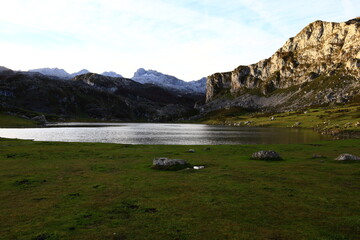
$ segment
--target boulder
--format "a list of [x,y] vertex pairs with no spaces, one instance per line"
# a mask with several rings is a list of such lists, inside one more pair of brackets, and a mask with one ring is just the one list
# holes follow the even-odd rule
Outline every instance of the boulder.
[[341,161],[359,161],[360,159],[360,157],[350,154],[346,153],[342,154],[341,154],[334,160]]
[[186,168],[191,166],[187,161],[180,159],[172,159],[164,157],[159,157],[161,158],[155,158],[153,161],[153,163],[152,168],[156,169],[165,170],[178,170]]
[[195,150],[193,149],[189,149],[188,152],[191,153],[195,153]]
[[45,116],[43,115],[39,115],[34,117],[33,116],[32,120],[37,121],[42,123],[46,123],[47,121]]
[[281,159],[280,155],[276,152],[271,150],[263,150],[252,154],[252,159],[263,160],[281,160]]
[[301,122],[297,122],[291,127],[295,128],[293,127],[297,127],[301,125]]

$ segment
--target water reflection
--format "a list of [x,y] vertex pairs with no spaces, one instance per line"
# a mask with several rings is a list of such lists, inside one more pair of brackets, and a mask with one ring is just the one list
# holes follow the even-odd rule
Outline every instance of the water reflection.
[[297,143],[307,143],[322,140],[329,139],[328,137],[322,136],[310,130],[298,129],[290,129],[268,128],[216,126],[212,125],[196,124],[165,124],[143,123],[123,123],[119,124],[115,123],[62,123],[60,124],[50,124],[45,128],[16,128],[0,129],[0,137],[26,139],[33,139],[37,141],[55,141],[78,142],[100,142],[130,144],[158,144],[181,145],[235,144],[264,144]]

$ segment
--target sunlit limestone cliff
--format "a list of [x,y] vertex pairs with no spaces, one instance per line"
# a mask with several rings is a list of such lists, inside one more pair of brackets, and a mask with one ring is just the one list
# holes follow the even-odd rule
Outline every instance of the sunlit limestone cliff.
[[317,21],[310,24],[294,37],[289,39],[286,43],[269,58],[248,66],[240,66],[231,72],[215,73],[207,78],[206,95],[207,109],[211,110],[234,106],[247,108],[284,110],[313,105],[318,105],[348,102],[355,96],[360,94],[360,17],[340,23]]

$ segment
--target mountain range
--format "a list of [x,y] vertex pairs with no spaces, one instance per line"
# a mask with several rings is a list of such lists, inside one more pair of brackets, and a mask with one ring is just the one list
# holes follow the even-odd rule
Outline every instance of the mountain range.
[[26,118],[31,118],[41,113],[45,115],[47,119],[57,119],[60,117],[66,119],[87,118],[107,120],[126,121],[170,121],[194,114],[194,105],[198,102],[203,102],[206,95],[202,94],[188,93],[168,90],[152,84],[142,84],[132,80],[120,77],[111,77],[93,73],[87,73],[76,76],[70,79],[66,79],[53,76],[49,76],[36,72],[23,72],[15,71],[5,68],[0,68],[0,112],[4,112]]
[[[164,74],[154,70],[146,70],[143,68],[139,68],[131,79],[137,82],[142,83],[148,83],[152,84],[171,90],[182,92],[186,92],[205,93],[206,83],[206,79],[205,77],[199,80],[187,82],[170,75]],[[37,69],[29,70],[29,72],[35,72],[40,73],[47,76],[56,77],[63,79],[71,79],[79,75],[90,73],[91,72],[85,69],[77,72],[70,74],[63,69],[55,68],[41,68]],[[112,71],[100,73],[100,75],[112,77],[122,77],[122,75]]]
[[[63,69],[55,68],[41,68],[37,69],[33,69],[28,71],[31,72],[35,72],[40,73],[44,75],[53,77],[57,77],[61,79],[70,79],[76,76],[89,73],[91,72],[86,69],[83,69],[77,72],[75,72],[71,74],[67,72]],[[101,75],[113,77],[122,77],[121,75],[111,71],[107,72],[103,72]]]

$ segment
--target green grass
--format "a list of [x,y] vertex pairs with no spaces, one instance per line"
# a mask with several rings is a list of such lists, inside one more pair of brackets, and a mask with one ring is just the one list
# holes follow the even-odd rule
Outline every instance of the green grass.
[[[132,145],[40,142],[0,139],[0,239],[271,239],[360,239],[360,163],[340,163],[333,160],[338,154],[346,152],[360,156],[359,140],[330,141],[312,144],[264,145],[175,146]],[[205,165],[206,169],[198,170],[162,171],[150,169],[153,157],[167,157],[187,160],[194,165]],[[277,151],[284,160],[275,162],[250,160],[252,152],[269,149]],[[312,158],[313,154],[323,155],[325,158]],[[189,148],[195,149],[196,153],[186,153]],[[209,146],[211,151],[202,151]]]
[[[302,123],[296,127],[305,128],[309,128],[321,130],[332,129],[337,128],[341,131],[360,131],[360,105],[346,105],[341,106],[318,108],[310,108],[310,109],[281,113],[247,113],[236,111],[232,109],[226,110],[221,110],[221,113],[215,112],[209,114],[199,121],[209,124],[235,124],[239,123],[244,126],[244,122],[251,121],[251,126],[285,127],[293,127],[298,122]],[[270,119],[274,116],[274,120]],[[357,127],[357,123],[359,123]]]
[[35,121],[25,119],[14,116],[9,115],[2,113],[0,113],[0,127],[35,127],[37,126],[37,122]]

